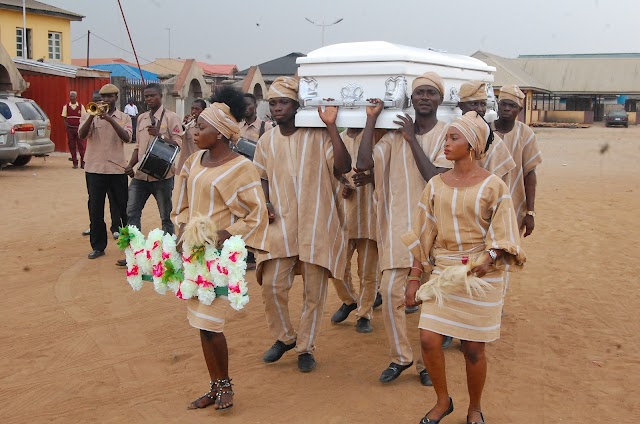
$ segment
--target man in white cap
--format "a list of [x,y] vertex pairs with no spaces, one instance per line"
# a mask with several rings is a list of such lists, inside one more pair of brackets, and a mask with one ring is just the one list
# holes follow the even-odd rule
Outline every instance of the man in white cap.
[[79,137],[87,141],[85,157],[85,172],[87,188],[89,196],[90,240],[93,251],[87,256],[90,260],[104,255],[107,244],[107,229],[104,219],[105,196],[110,192],[110,203],[118,210],[120,218],[119,226],[127,225],[126,217],[127,193],[127,177],[123,171],[126,164],[123,144],[131,140],[132,129],[131,118],[126,114],[116,109],[119,90],[114,84],[106,84],[99,91],[102,101],[109,105],[108,113],[101,113],[97,115],[83,114],[80,120]]
[[[494,139],[486,153],[486,156],[479,160],[479,164],[488,171],[498,176],[507,182],[509,172],[514,169],[516,165],[511,156],[510,151],[502,139],[494,134]],[[483,117],[486,115],[487,105],[487,88],[486,83],[479,81],[469,81],[462,84],[459,91],[459,101],[458,105],[463,115],[470,111],[474,111]]]
[[537,142],[535,134],[529,126],[517,120],[518,115],[524,106],[525,95],[515,84],[501,87],[499,98],[499,119],[495,122],[496,130],[507,146],[516,165],[508,174],[505,181],[509,186],[520,230],[526,238],[533,232],[535,224],[535,199],[537,179],[535,169],[542,161],[542,155]]
[[374,170],[376,209],[379,230],[378,237],[379,266],[382,273],[380,291],[383,301],[383,318],[390,346],[391,363],[382,373],[379,380],[384,383],[393,381],[417,359],[417,368],[422,385],[431,385],[431,381],[420,356],[414,358],[412,347],[408,337],[404,303],[406,282],[413,263],[413,256],[401,240],[401,235],[410,230],[419,201],[427,180],[453,166],[444,156],[443,147],[446,125],[437,119],[437,109],[443,100],[444,82],[440,76],[432,71],[418,77],[413,81],[411,98],[415,113],[415,122],[407,115],[398,115],[397,123],[401,129],[389,132],[374,147],[373,136],[376,121],[383,108],[381,99],[370,99],[377,107],[367,107],[367,121],[358,154],[357,169],[361,172]]

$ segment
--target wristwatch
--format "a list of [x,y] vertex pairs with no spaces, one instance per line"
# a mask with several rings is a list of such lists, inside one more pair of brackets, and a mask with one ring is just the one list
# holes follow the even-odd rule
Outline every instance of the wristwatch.
[[527,211],[526,214],[527,215],[534,217],[536,216],[536,212],[534,211]]

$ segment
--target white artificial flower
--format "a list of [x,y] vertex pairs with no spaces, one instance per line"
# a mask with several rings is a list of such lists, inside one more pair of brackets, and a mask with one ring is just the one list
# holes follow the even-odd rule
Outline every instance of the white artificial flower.
[[211,305],[211,304],[216,297],[215,292],[213,288],[207,288],[199,287],[197,292],[197,296],[200,302],[206,305]]
[[182,294],[182,298],[185,299],[189,299],[193,297],[197,294],[198,289],[198,285],[194,282],[190,280],[186,280],[181,283],[180,287],[180,291]]
[[237,294],[235,293],[229,293],[228,298],[230,304],[233,309],[238,311],[244,308],[244,307],[249,301],[249,296]]

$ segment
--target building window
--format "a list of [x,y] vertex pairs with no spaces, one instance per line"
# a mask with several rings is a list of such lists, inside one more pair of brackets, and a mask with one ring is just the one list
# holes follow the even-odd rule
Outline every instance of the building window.
[[25,57],[25,48],[26,46],[27,59],[33,59],[32,44],[32,30],[29,28],[26,29],[26,40],[23,36],[23,28],[16,28],[16,56],[23,58]]
[[61,53],[61,33],[57,32],[48,32],[48,55],[49,59],[58,60],[62,60]]

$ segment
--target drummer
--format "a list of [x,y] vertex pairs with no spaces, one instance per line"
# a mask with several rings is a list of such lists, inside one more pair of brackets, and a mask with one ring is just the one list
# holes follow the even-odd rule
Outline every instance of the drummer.
[[256,142],[265,132],[274,127],[273,122],[262,120],[257,117],[257,99],[252,93],[245,93],[244,98],[246,106],[245,118],[239,123],[240,127],[240,137]]
[[134,225],[141,230],[141,219],[142,211],[150,195],[155,197],[159,210],[163,231],[174,235],[174,225],[171,220],[172,200],[172,192],[174,184],[174,166],[163,180],[159,180],[144,173],[138,169],[134,170],[135,165],[142,161],[152,140],[158,137],[166,142],[181,147],[182,143],[181,132],[181,120],[177,114],[165,108],[162,103],[163,96],[161,86],[156,83],[149,83],[144,90],[144,99],[149,110],[139,115],[136,139],[137,143],[125,172],[132,178],[128,191],[127,215],[129,225]]
[[191,106],[191,114],[186,116],[182,125],[189,125],[182,135],[182,145],[175,169],[177,174],[179,174],[186,159],[194,153],[199,150],[194,141],[194,134],[196,131],[196,126],[195,124],[201,112],[207,107],[206,102],[202,99],[195,99]]

